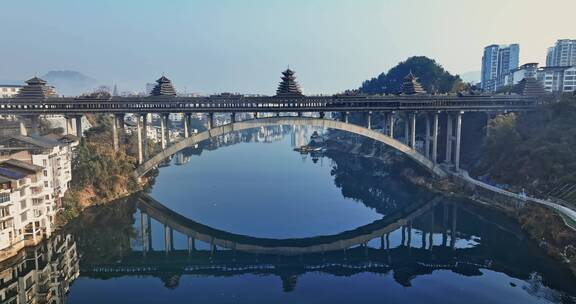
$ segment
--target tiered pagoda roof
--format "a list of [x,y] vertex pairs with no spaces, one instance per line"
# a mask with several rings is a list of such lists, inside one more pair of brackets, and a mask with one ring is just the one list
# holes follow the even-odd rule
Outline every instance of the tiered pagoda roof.
[[417,77],[416,77],[410,72],[404,79],[404,81],[401,88],[401,94],[409,95],[420,94],[425,94],[426,92],[422,87],[420,83],[417,81]]
[[37,77],[32,78],[25,82],[27,85],[22,87],[19,92],[17,96],[19,98],[41,98],[58,97],[54,87],[45,85],[48,83],[46,81]]
[[514,92],[520,95],[534,96],[537,95],[543,95],[547,93],[544,88],[544,87],[541,82],[534,78],[530,77],[521,80],[514,88]]
[[295,72],[288,68],[288,69],[283,72],[282,80],[279,84],[276,94],[278,96],[301,96],[303,95],[300,88],[295,76]]
[[157,83],[150,93],[151,96],[176,96],[176,91],[172,84],[170,80],[164,76],[163,76],[156,81]]

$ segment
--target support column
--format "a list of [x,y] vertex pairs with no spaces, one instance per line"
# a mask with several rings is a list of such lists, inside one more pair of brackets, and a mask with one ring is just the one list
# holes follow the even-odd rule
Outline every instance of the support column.
[[460,169],[460,157],[461,141],[461,137],[462,117],[462,113],[464,112],[459,112],[456,117],[456,146],[454,158],[455,158],[455,170],[458,172]]
[[147,229],[146,225],[147,223],[145,219],[146,218],[146,214],[142,212],[141,211],[140,216],[141,232],[142,248],[144,253],[146,253],[148,250],[146,243],[147,243]]
[[188,252],[189,256],[194,250],[195,252],[195,239],[193,237],[189,236],[188,237]]
[[371,121],[372,111],[368,111],[367,114],[367,128],[370,129],[371,129]]
[[319,112],[319,117],[322,119],[326,118],[325,117],[325,112]]
[[212,129],[215,125],[214,124],[214,114],[215,113],[212,112],[208,113],[207,122],[207,128],[208,130]]
[[416,149],[416,113],[412,113],[411,116],[411,122],[410,131],[411,129],[410,136],[410,145],[412,149]]
[[410,126],[408,114],[407,114],[405,115],[404,116],[404,143],[409,146],[410,144]]
[[446,155],[445,162],[449,164],[453,163],[452,162],[452,136],[453,138],[452,131],[453,133],[452,119],[451,115],[447,112],[447,121],[446,150]]
[[77,115],[79,116],[75,116],[76,130],[76,137],[77,135],[80,139],[81,138],[83,134],[82,127],[82,115]]
[[[20,135],[25,136],[27,136],[27,132],[26,127],[24,122],[20,119],[19,122],[19,131]],[[68,131],[67,133],[69,133]]]
[[170,129],[169,125],[170,119],[169,114],[164,114],[163,119],[164,119],[165,131],[165,146],[168,146],[170,143]]
[[394,133],[395,117],[395,113],[394,112],[390,112],[388,115],[389,119],[388,120],[388,133],[389,137],[394,138]]
[[142,128],[140,118],[141,118],[139,114],[135,115],[136,119],[137,135],[138,158],[138,164],[142,164],[143,162],[143,155],[142,136]]
[[236,122],[236,115],[233,111],[231,114],[231,122],[234,123]]
[[159,118],[160,118],[160,122],[161,144],[161,148],[162,150],[166,149],[166,130],[164,115],[160,115]]
[[429,113],[425,113],[425,122],[426,126],[425,141],[425,153],[424,153],[426,158],[430,159],[430,146],[431,142],[430,125],[430,118],[428,114]]
[[125,122],[124,120],[125,114],[116,114],[117,123],[119,134],[118,132],[119,147],[121,147],[124,143],[125,145]]
[[172,231],[170,227],[166,225],[164,226],[165,234],[164,232],[165,242],[165,252],[168,253],[172,248]]
[[432,133],[432,160],[435,165],[437,162],[438,143],[439,121],[439,115],[440,114],[436,113],[434,115]]
[[188,138],[189,136],[189,127],[190,117],[190,113],[184,113],[183,116],[183,122],[184,134],[184,138]]
[[74,131],[73,118],[69,116],[65,116],[66,124],[66,134],[74,135]]
[[452,223],[451,230],[450,245],[453,250],[455,247],[456,241],[456,237],[457,217],[457,207],[456,203],[452,203]]
[[429,249],[432,250],[434,243],[434,238],[433,240],[434,235],[435,217],[435,209],[436,208],[432,207],[431,212],[431,221],[430,225],[431,225],[430,229],[429,242]]
[[255,112],[253,114],[253,119],[257,119],[258,118],[258,114],[259,113]]
[[148,114],[142,114],[143,128],[142,140],[143,150],[143,155],[144,159],[148,159],[148,134]]
[[113,114],[112,117],[112,131],[113,143],[114,151],[118,151],[119,150],[119,146],[118,129],[117,131],[118,124],[117,120],[116,115]]

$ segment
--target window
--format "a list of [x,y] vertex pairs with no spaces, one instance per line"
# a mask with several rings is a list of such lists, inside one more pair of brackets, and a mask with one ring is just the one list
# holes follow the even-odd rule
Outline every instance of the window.
[[47,170],[44,170],[43,173],[46,178],[48,175],[48,174]]
[[20,200],[20,205],[21,209],[25,209],[27,205],[26,202],[26,200],[22,200],[21,202]]
[[42,161],[44,168],[47,164],[47,162],[44,158]]
[[2,203],[9,202],[10,200],[10,194],[8,193],[4,193],[6,194],[0,194],[0,203]]

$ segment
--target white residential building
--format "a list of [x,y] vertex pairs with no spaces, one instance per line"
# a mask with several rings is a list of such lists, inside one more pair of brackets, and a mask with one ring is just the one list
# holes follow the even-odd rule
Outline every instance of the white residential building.
[[0,98],[14,98],[19,92],[22,85],[6,85],[0,84]]
[[[17,135],[0,141],[0,217],[0,250],[28,246],[28,242],[35,244],[45,236],[50,236],[54,230],[55,218],[57,212],[61,206],[61,200],[68,188],[71,180],[71,172],[72,150],[78,143],[78,138],[68,135],[51,135],[43,137],[29,137]],[[0,260],[4,254],[0,251]]]
[[546,91],[553,93],[568,93],[576,91],[576,66],[564,67],[555,66],[553,67],[543,67],[539,69],[537,73],[537,79],[542,82]]

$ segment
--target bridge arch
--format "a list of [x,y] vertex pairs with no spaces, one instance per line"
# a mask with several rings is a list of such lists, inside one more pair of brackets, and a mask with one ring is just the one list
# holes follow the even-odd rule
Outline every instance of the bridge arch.
[[342,232],[337,234],[312,237],[281,239],[275,239],[242,235],[220,230],[194,221],[170,209],[147,194],[141,193],[138,199],[138,207],[143,213],[170,228],[196,240],[228,249],[248,253],[283,255],[288,256],[339,251],[354,247],[358,245],[365,244],[371,240],[381,237],[406,225],[412,220],[431,210],[436,205],[441,202],[442,197],[436,197],[426,202],[415,202],[381,219],[355,229]]
[[439,165],[434,163],[416,150],[386,135],[364,127],[344,122],[326,119],[303,117],[270,117],[231,123],[213,128],[191,136],[169,146],[143,163],[135,170],[134,175],[137,178],[144,176],[147,172],[154,168],[167,158],[186,148],[191,147],[202,141],[236,131],[240,131],[249,129],[269,126],[286,125],[294,125],[318,127],[340,130],[363,136],[380,142],[401,152],[436,176],[441,177],[446,177],[446,172]]

